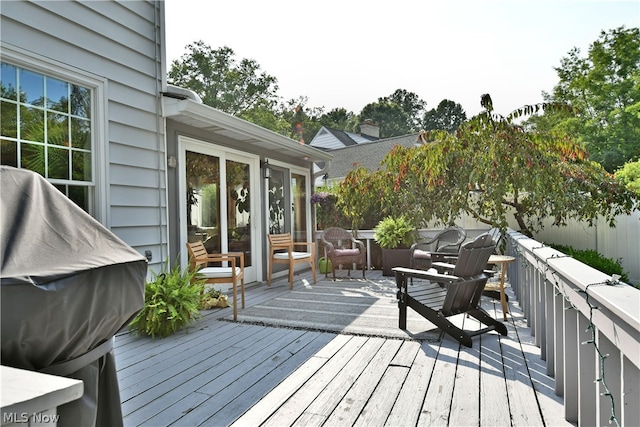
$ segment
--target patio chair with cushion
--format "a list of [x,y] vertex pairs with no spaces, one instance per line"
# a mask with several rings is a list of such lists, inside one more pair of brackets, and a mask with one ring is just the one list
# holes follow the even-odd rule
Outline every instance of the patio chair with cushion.
[[[363,278],[365,278],[366,258],[366,249],[363,242],[355,239],[351,233],[341,228],[335,227],[331,227],[323,231],[321,235],[321,242],[324,246],[325,256],[331,261],[333,280],[336,280],[335,271],[337,267],[342,265],[347,267],[349,277],[353,264],[361,264]],[[327,277],[328,269],[325,269],[325,277]]]
[[[289,279],[290,289],[293,289],[293,280],[295,264],[303,262],[310,264],[313,276],[313,282],[316,283],[315,250],[315,242],[294,242],[290,233],[283,234],[270,234],[268,237],[270,248],[268,279],[268,286],[270,286],[272,277],[273,265],[279,263],[287,264],[289,271]],[[311,250],[307,252],[299,252],[294,250],[296,246],[304,246]]]
[[[405,331],[407,322],[407,308],[409,307],[467,347],[472,347],[471,337],[493,330],[507,336],[507,330],[504,324],[494,319],[479,305],[482,292],[488,279],[493,273],[486,269],[488,260],[495,248],[495,243],[490,235],[486,233],[461,246],[455,264],[433,262],[434,269],[445,272],[440,274],[433,269],[426,271],[399,267],[393,268],[398,289],[399,319],[399,327]],[[465,313],[470,315],[487,327],[477,330],[464,330],[453,324],[448,317]],[[419,284],[408,286],[408,279],[412,277],[423,279]]]
[[[193,242],[187,243],[191,268],[197,269],[201,277],[205,278],[207,284],[214,283],[231,283],[233,295],[233,314],[234,320],[237,320],[237,285],[239,281],[241,286],[242,307],[244,310],[245,306],[244,277],[244,253],[209,254],[202,241]],[[227,263],[227,266],[210,266],[211,263]]]
[[421,240],[411,246],[410,268],[427,270],[431,267],[433,262],[438,262],[447,261],[456,256],[459,250],[461,245],[466,239],[466,230],[456,226],[452,226],[439,232],[434,236],[430,238]]

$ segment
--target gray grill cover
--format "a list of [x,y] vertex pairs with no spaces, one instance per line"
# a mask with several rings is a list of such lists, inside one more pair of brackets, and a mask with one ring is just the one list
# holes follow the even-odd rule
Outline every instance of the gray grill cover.
[[58,408],[61,426],[116,426],[123,424],[114,355],[110,345],[115,334],[127,325],[143,307],[147,265],[146,259],[81,209],[38,174],[25,170],[2,166],[0,170],[1,326],[1,363],[5,365],[29,370],[47,372],[84,380],[84,396]]

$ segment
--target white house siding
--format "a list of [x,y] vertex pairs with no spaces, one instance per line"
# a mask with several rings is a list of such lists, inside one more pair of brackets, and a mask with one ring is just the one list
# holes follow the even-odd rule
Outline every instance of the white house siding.
[[99,200],[98,219],[125,241],[142,253],[150,249],[153,254],[152,264],[163,262],[167,255],[166,187],[163,124],[160,108],[159,93],[166,87],[164,74],[165,64],[163,43],[164,21],[164,2],[142,1],[115,2],[111,1],[66,1],[12,2],[0,4],[1,22],[1,39],[4,47],[15,48],[29,57],[60,65],[64,69],[101,79],[106,82],[103,103],[106,117],[97,117],[97,131],[103,129],[107,134],[100,139],[107,147],[97,147],[97,153],[103,153],[96,176],[98,187],[103,186],[104,196]]
[[334,149],[343,148],[344,144],[328,131],[324,129],[316,135],[311,142],[310,145],[314,147],[326,149],[330,150]]

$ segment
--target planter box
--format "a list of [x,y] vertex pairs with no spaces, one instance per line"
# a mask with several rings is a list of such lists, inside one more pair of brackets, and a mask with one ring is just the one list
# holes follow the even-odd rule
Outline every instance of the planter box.
[[382,254],[383,276],[394,276],[392,269],[394,267],[410,267],[410,261],[411,249],[382,249]]

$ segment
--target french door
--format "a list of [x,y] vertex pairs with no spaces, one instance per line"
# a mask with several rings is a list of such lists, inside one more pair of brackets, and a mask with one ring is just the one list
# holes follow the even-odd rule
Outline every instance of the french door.
[[180,217],[181,247],[186,261],[186,242],[202,240],[209,253],[243,252],[245,259],[245,282],[257,281],[257,272],[261,267],[261,247],[259,243],[259,216],[254,214],[259,211],[259,159],[227,148],[205,143],[184,137],[180,137],[180,187],[181,213]]

